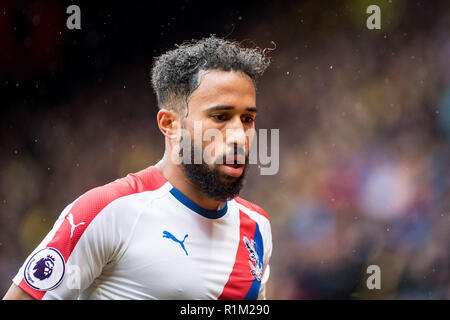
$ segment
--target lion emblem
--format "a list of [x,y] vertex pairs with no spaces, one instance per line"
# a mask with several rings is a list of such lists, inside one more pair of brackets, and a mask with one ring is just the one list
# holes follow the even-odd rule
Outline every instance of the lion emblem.
[[35,271],[33,275],[37,278],[41,280],[42,280],[46,279],[50,277],[53,271],[54,266],[55,258],[50,255],[47,255],[47,257],[43,257],[38,261],[33,269]]

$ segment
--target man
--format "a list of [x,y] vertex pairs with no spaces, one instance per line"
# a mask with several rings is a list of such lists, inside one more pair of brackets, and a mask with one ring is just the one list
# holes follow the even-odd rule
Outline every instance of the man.
[[[269,275],[269,261],[272,249],[272,240],[269,219],[261,208],[237,196],[242,186],[248,160],[249,150],[255,131],[256,102],[255,81],[269,65],[269,59],[258,49],[243,48],[238,44],[212,36],[199,41],[184,44],[156,59],[152,71],[152,83],[156,93],[160,110],[157,115],[157,123],[165,138],[165,154],[156,165],[85,193],[64,209],[50,232],[28,258],[15,277],[4,299],[262,299],[266,298],[265,288]],[[214,138],[205,139],[206,132],[215,132]]]

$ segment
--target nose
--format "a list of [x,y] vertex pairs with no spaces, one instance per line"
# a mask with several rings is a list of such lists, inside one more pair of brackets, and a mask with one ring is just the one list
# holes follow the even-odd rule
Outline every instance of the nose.
[[226,138],[226,145],[235,147],[236,146],[239,148],[244,148],[245,151],[245,149],[247,137],[246,136],[246,132],[243,124],[239,117],[235,117],[232,122],[229,123],[229,126],[227,126],[225,140]]

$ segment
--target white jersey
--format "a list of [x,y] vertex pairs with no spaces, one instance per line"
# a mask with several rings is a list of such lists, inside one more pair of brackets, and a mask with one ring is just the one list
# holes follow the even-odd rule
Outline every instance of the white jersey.
[[65,208],[46,237],[30,255],[12,281],[36,299],[265,299],[265,286],[269,276],[269,261],[272,249],[272,239],[269,219],[261,208],[238,197],[226,202],[220,210],[207,210],[197,205],[170,184],[156,167],[152,166],[139,172],[87,192]]

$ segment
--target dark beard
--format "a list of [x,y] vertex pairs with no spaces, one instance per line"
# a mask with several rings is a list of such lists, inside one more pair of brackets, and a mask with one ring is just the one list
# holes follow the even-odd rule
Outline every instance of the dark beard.
[[[188,179],[197,189],[210,198],[219,201],[226,201],[232,199],[238,195],[243,186],[248,164],[248,156],[246,156],[246,163],[244,166],[242,175],[236,179],[237,178],[225,177],[221,176],[218,165],[216,164],[211,168],[206,163],[194,164],[194,147],[192,144],[191,160],[191,164],[181,163],[182,168],[185,175]],[[180,158],[182,155],[182,150],[180,150]]]

